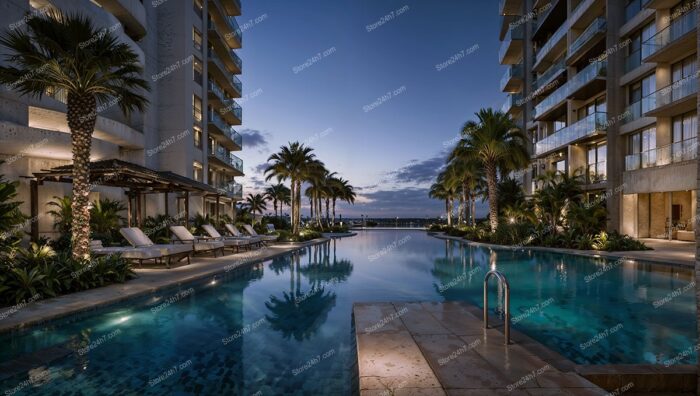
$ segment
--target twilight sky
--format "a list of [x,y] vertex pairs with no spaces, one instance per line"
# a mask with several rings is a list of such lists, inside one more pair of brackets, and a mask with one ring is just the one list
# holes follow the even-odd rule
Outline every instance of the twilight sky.
[[[427,191],[444,161],[447,149],[455,143],[462,125],[481,107],[500,108],[506,98],[499,90],[499,81],[505,70],[498,65],[498,2],[494,0],[306,0],[290,1],[268,0],[243,0],[243,16],[238,19],[244,35],[244,48],[238,52],[244,63],[243,75],[244,95],[240,102],[244,110],[244,123],[238,130],[244,135],[244,151],[238,154],[245,160],[244,194],[265,186],[262,170],[269,155],[288,142],[298,140],[314,147],[317,155],[331,171],[336,171],[358,188],[358,202],[353,206],[340,206],[344,218],[364,214],[373,217],[433,217],[443,214],[444,202],[428,199]],[[481,204],[479,214],[486,213]]]

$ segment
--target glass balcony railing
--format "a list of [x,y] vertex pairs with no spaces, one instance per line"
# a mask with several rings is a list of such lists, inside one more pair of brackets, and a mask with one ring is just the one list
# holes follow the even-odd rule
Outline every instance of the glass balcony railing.
[[225,163],[229,165],[243,174],[243,161],[238,157],[233,154],[229,151],[224,148],[225,147],[218,146],[214,152],[213,155],[220,160]]
[[223,62],[213,50],[209,47],[208,53],[208,57],[220,70],[223,74],[226,80],[228,80],[234,88],[239,94],[242,94],[242,83],[239,78],[228,71]]
[[587,136],[591,136],[607,129],[607,113],[594,113],[567,127],[563,128],[551,135],[539,141],[535,145],[535,154],[540,155],[557,149],[572,143]]
[[676,40],[696,28],[697,24],[697,9],[693,8],[692,10],[673,20],[669,26],[657,33],[649,39],[642,43],[642,59],[649,57]]
[[564,22],[543,46],[539,50],[536,55],[535,65],[542,61],[560,41],[565,38],[568,30],[569,26],[568,22]]
[[215,184],[214,187],[218,189],[222,194],[234,198],[242,198],[243,193],[242,192],[242,185],[233,181],[231,182],[220,182]]
[[230,125],[216,112],[211,109],[208,114],[208,122],[216,126],[223,134],[237,145],[237,146],[242,147],[242,136]]
[[538,15],[537,14],[536,26],[533,32],[537,32],[538,31],[549,16],[554,8],[556,8],[556,3],[561,0],[553,0],[542,14]]
[[499,59],[502,63],[513,41],[522,40],[524,36],[523,33],[523,24],[518,25],[509,27],[508,31],[501,45],[499,52]]
[[594,1],[595,0],[582,0],[571,13],[569,18],[572,22],[573,23],[583,16],[584,13],[593,5]]
[[626,171],[632,171],[640,169],[658,167],[670,164],[693,160],[697,158],[697,138],[692,138],[687,140],[659,147],[645,152],[628,155],[625,158]]
[[571,56],[577,52],[597,34],[600,33],[605,32],[607,28],[607,22],[604,18],[600,17],[594,20],[573,42],[569,48],[568,56]]
[[553,78],[561,73],[565,70],[565,63],[564,58],[551,66],[543,73],[537,77],[537,78],[533,83],[533,89],[536,90],[549,84],[553,79]]
[[636,69],[642,65],[642,50],[636,50],[626,57],[625,62],[625,66],[624,70],[626,74]]
[[641,10],[645,8],[646,6],[651,0],[633,0],[625,7],[625,23],[628,22],[638,14]]
[[224,20],[230,32],[226,32],[218,29],[215,23],[210,16],[207,21],[209,29],[216,30],[223,39],[227,40],[232,37],[235,38],[238,43],[242,44],[242,32],[234,16],[227,16],[224,11]]
[[642,99],[642,110],[643,114],[657,109],[694,94],[698,92],[698,75],[691,75],[657,91],[647,96]]
[[513,78],[522,78],[523,74],[523,64],[517,64],[515,65],[511,65],[507,68],[505,73],[500,82],[501,91],[504,91],[506,87]]
[[506,114],[508,113],[513,109],[522,105],[523,97],[521,93],[516,93],[518,94],[509,94],[507,97],[506,101],[502,107],[501,112]]
[[535,117],[538,117],[550,110],[568,98],[569,96],[595,79],[606,75],[607,62],[605,61],[592,63],[582,70],[571,79],[547,97],[535,107]]

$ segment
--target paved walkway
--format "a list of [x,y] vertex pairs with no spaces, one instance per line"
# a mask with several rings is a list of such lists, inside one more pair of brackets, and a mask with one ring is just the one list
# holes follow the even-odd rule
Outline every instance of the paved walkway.
[[146,269],[135,269],[139,277],[122,284],[117,284],[34,302],[25,306],[17,306],[10,308],[0,308],[0,333],[55,319],[76,313],[93,309],[151,293],[161,289],[210,277],[216,274],[233,270],[249,264],[266,260],[306,246],[321,243],[328,239],[319,239],[309,242],[297,244],[277,244],[251,251],[217,257],[197,257],[192,259],[192,264],[169,269],[158,268]]
[[[535,246],[519,247],[516,249],[529,249],[533,251],[539,251],[569,254],[592,257],[627,258],[632,259],[673,265],[694,267],[695,263],[695,242],[674,241],[670,241],[655,239],[639,239],[654,250],[637,251],[607,252],[603,251],[540,247]],[[461,238],[448,236],[443,233],[432,233],[436,238],[456,240],[479,246],[491,247],[501,249],[512,249],[511,246],[468,241]]]
[[467,304],[457,302],[427,303],[356,303],[353,310],[356,332],[361,395],[515,395],[608,395],[605,391],[575,373],[562,371],[562,364],[545,362],[531,351],[539,346],[522,338],[506,348],[504,344],[504,335],[496,329],[483,330],[483,322]]

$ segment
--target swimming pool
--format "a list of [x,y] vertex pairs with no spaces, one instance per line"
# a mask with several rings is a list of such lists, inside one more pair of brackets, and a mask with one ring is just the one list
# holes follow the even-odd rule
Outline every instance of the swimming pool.
[[[437,239],[419,231],[382,231],[361,231],[357,237],[336,240],[202,282],[77,317],[50,323],[21,333],[0,335],[0,363],[24,357],[41,355],[53,357],[47,365],[9,377],[0,372],[0,392],[4,394],[145,394],[149,395],[208,394],[274,395],[279,394],[350,394],[356,391],[356,354],[351,315],[353,301],[428,301],[463,300],[481,306],[483,277],[493,265],[506,274],[511,285],[513,326],[578,363],[695,363],[695,352],[688,354],[696,340],[695,307],[690,269],[565,255],[494,250]],[[496,307],[495,286],[491,303]]]

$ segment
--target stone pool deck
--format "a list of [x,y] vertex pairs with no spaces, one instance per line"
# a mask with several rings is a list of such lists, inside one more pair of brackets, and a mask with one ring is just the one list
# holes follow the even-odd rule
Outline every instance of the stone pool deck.
[[[591,257],[624,258],[632,260],[637,260],[686,267],[695,267],[695,243],[691,242],[677,241],[668,241],[656,239],[639,239],[654,250],[638,251],[633,251],[611,252],[591,250],[584,250],[561,248],[554,248],[530,246],[516,248],[516,250],[526,250],[568,254]],[[471,241],[466,240],[462,238],[445,235],[443,232],[429,233],[437,238],[442,239],[458,241],[471,244],[475,246],[482,246],[497,249],[513,250],[513,246],[491,244]]]
[[0,308],[0,333],[19,329],[51,320],[94,309],[152,293],[162,289],[196,281],[234,270],[306,247],[325,242],[329,239],[324,238],[302,243],[283,243],[275,244],[255,250],[222,256],[215,258],[208,256],[196,256],[190,265],[181,265],[170,269],[162,268],[136,268],[137,278],[122,284],[116,284],[30,303],[25,306],[21,306]]
[[360,391],[362,396],[390,395],[609,395],[605,391],[574,372],[571,362],[518,332],[512,334],[514,343],[505,347],[503,333],[497,328],[484,329],[477,308],[461,302],[423,302],[411,303],[400,302],[396,303],[355,303],[353,310],[357,345]]

